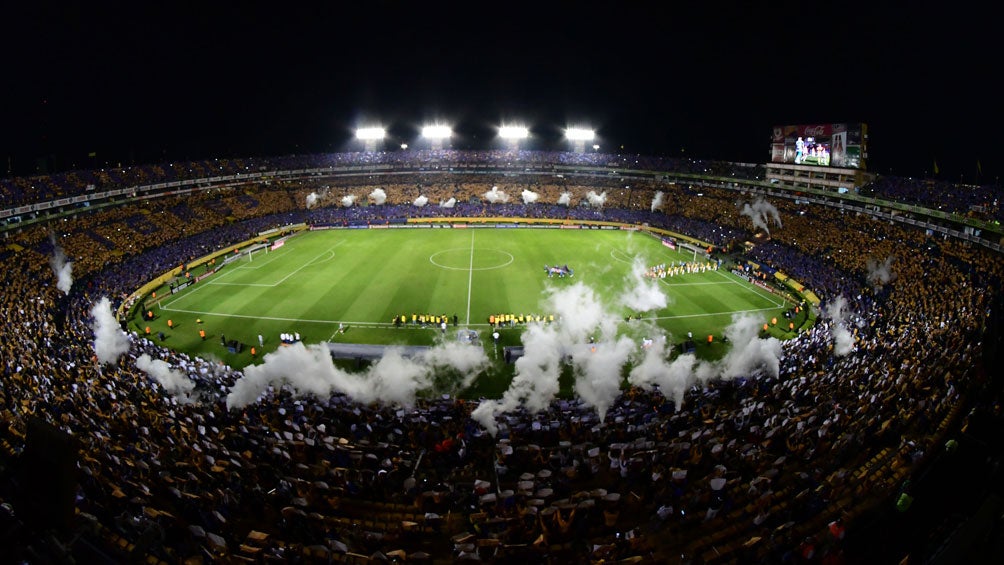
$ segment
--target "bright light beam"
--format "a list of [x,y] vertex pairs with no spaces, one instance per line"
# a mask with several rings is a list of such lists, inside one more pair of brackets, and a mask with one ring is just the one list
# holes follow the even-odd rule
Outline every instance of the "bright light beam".
[[452,136],[452,130],[450,126],[438,125],[430,125],[422,128],[422,136],[428,139],[432,139],[434,140],[448,138]]
[[504,139],[514,140],[527,138],[529,134],[528,128],[521,126],[501,126],[499,130],[499,136]]
[[370,127],[366,128],[358,128],[356,131],[356,137],[361,140],[371,141],[374,140],[381,140],[385,138],[386,134],[386,130],[381,127]]
[[594,139],[595,133],[593,129],[577,128],[569,128],[565,130],[565,135],[568,140],[577,141],[590,141]]

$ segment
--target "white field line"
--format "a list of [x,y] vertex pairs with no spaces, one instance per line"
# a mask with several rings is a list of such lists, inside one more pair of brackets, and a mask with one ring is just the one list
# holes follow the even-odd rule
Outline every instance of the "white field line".
[[231,286],[266,287],[273,287],[278,286],[303,269],[316,263],[319,258],[326,254],[333,254],[333,249],[346,241],[341,240],[330,248],[324,251],[274,283],[267,284],[263,283],[238,283],[220,282],[217,280],[211,280],[208,284],[216,285]]
[[757,287],[751,283],[746,283],[738,281],[719,271],[715,271],[715,272],[731,282],[753,293],[778,307],[785,307],[785,301],[775,302],[776,297],[772,294],[766,295],[757,290]]

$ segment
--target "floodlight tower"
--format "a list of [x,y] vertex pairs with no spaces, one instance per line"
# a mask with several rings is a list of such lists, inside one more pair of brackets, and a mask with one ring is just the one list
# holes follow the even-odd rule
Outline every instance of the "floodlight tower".
[[595,131],[587,128],[570,127],[564,131],[566,139],[572,142],[574,152],[579,153],[584,153],[586,142],[592,141],[595,137]]
[[524,126],[501,126],[499,129],[499,137],[503,139],[508,149],[514,150],[518,149],[519,141],[528,137],[529,133],[528,128]]
[[442,149],[445,140],[449,139],[452,135],[452,130],[450,126],[442,125],[427,125],[422,128],[422,137],[430,140],[433,149],[437,150]]
[[365,151],[370,152],[376,151],[379,142],[383,140],[386,136],[386,130],[382,127],[367,127],[365,128],[358,128],[356,131],[356,138],[363,142]]

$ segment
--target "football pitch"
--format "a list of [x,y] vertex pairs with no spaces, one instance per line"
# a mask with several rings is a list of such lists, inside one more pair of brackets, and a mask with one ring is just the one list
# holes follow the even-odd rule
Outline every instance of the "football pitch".
[[[153,333],[165,332],[165,345],[195,355],[216,359],[238,368],[261,362],[263,355],[281,346],[280,333],[298,334],[304,343],[337,342],[391,345],[432,345],[445,337],[439,326],[411,323],[414,316],[445,316],[449,324],[446,340],[456,335],[453,325],[478,331],[482,346],[505,374],[499,350],[504,345],[520,345],[521,325],[502,328],[498,348],[492,341],[488,317],[503,313],[550,319],[546,298],[552,290],[579,283],[591,288],[629,334],[635,328],[657,324],[679,344],[692,332],[699,357],[716,358],[725,352],[720,337],[735,313],[751,313],[767,321],[780,315],[792,305],[722,269],[647,280],[662,290],[669,302],[665,308],[644,312],[630,311],[617,300],[632,283],[631,271],[637,260],[645,268],[694,261],[693,253],[670,249],[646,233],[614,230],[484,229],[383,229],[310,231],[289,238],[281,248],[260,251],[224,267],[217,273],[171,296],[165,291],[150,325]],[[548,277],[544,265],[569,266],[574,275]],[[239,354],[227,351],[220,339],[241,341],[245,346]],[[407,323],[393,324],[395,316]]]

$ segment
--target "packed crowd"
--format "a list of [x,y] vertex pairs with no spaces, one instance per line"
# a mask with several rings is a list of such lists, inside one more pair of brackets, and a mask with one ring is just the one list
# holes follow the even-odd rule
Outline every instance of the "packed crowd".
[[[368,561],[478,558],[498,562],[611,562],[634,559],[652,562],[738,560],[781,563],[839,560],[859,512],[896,491],[942,445],[966,398],[982,385],[981,339],[992,299],[1004,280],[1004,264],[987,250],[833,209],[776,202],[784,222],[762,243],[730,191],[706,189],[698,196],[683,188],[548,180],[524,186],[448,174],[389,183],[328,186],[334,196],[307,210],[307,196],[326,189],[299,181],[99,210],[49,226],[34,226],[13,235],[0,258],[8,278],[0,300],[3,393],[0,397],[3,522],[8,535],[31,535],[17,517],[28,502],[17,489],[16,460],[25,449],[28,418],[40,418],[70,435],[79,448],[75,532],[108,562],[149,558],[172,564],[191,558],[327,562],[334,555]],[[241,373],[218,363],[177,353],[132,332],[128,352],[114,365],[100,366],[94,356],[90,308],[103,295],[117,305],[127,293],[172,267],[273,227],[296,223],[382,222],[409,216],[454,216],[585,218],[647,224],[689,234],[715,245],[757,239],[750,258],[791,273],[829,303],[844,297],[852,313],[846,320],[826,319],[785,345],[778,377],[751,374],[690,389],[679,406],[656,390],[626,389],[604,419],[575,398],[556,401],[543,411],[505,413],[494,437],[470,417],[479,399],[428,398],[411,408],[356,404],[344,397],[296,398],[285,387],[271,388],[258,403],[228,411],[224,397]],[[195,385],[191,392],[172,396],[136,365],[144,354],[182,371]],[[48,260],[57,244],[74,263],[76,281],[68,297],[56,289]],[[493,185],[514,195],[525,186],[547,197],[539,202],[485,202],[482,197]],[[386,192],[387,203],[343,206],[340,199],[353,190],[363,199],[378,186]],[[836,355],[833,335],[842,324],[853,334],[853,351]],[[876,279],[869,259],[893,258],[895,276]],[[59,548],[38,535],[32,550],[55,559]],[[580,204],[605,186],[610,199],[601,206]],[[651,210],[656,188],[666,192],[660,209]],[[571,206],[555,203],[564,191],[575,195]],[[427,207],[414,206],[421,194],[431,199]],[[453,208],[437,204],[454,197]]]

